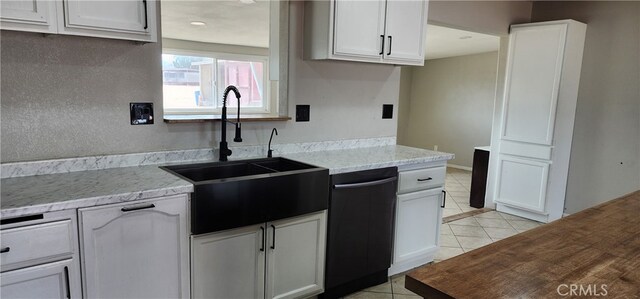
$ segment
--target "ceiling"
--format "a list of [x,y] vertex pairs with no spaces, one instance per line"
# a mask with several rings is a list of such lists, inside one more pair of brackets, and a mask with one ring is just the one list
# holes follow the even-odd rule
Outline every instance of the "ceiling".
[[499,49],[500,37],[456,29],[428,24],[427,27],[427,33],[425,55],[425,60],[482,53],[496,51]]
[[[202,42],[259,47],[267,48],[269,41],[269,0],[257,0],[253,3],[249,0],[162,0],[161,7],[162,38],[169,38]],[[497,51],[499,47],[499,37],[467,31],[432,25],[427,25],[427,33],[425,54],[426,60]],[[207,24],[203,26],[194,26],[189,23],[193,21],[199,21]]]
[[[162,38],[168,38],[213,43],[260,47],[268,48],[269,40],[269,0],[257,0],[253,3],[249,0],[204,0],[196,1],[174,0],[162,0],[161,5]],[[207,24],[203,26],[194,26],[189,23],[193,21],[200,21]]]

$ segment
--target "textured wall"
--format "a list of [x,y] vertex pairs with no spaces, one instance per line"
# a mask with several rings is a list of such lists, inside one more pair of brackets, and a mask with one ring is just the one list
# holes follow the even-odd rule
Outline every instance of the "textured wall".
[[535,2],[532,15],[532,21],[542,21],[571,18],[587,24],[587,31],[578,98],[565,206],[566,213],[573,213],[628,193],[640,189],[640,11],[640,2],[585,1],[577,2],[557,2]]
[[[7,162],[111,154],[211,147],[219,142],[219,125],[208,124],[165,124],[160,118],[162,108],[161,43],[141,45],[128,41],[66,36],[43,36],[39,34],[2,31],[0,35],[1,89],[1,162]],[[265,144],[272,127],[277,127],[280,133],[273,142],[281,143],[392,136],[396,135],[397,119],[381,120],[382,103],[397,104],[400,69],[393,66],[327,61],[302,61],[302,2],[294,1],[290,3],[291,13],[289,114],[294,115],[295,104],[311,104],[311,121],[307,123],[283,122],[243,124],[244,144]],[[155,125],[129,126],[129,103],[133,101],[153,102],[157,118]]]
[[[400,103],[401,111],[408,110],[408,114],[401,114],[402,120],[407,122],[405,132],[398,132],[398,144],[430,149],[437,144],[440,151],[455,153],[455,159],[450,163],[471,168],[473,159],[474,146],[485,146],[490,144],[493,108],[497,72],[498,52],[486,53],[431,60],[426,61],[425,66],[419,67],[403,68],[401,79],[405,79],[404,70],[411,71],[411,90],[409,99],[401,98]],[[401,86],[407,84],[401,81]]]
[[449,26],[455,28],[488,34],[500,35],[503,36],[508,34],[509,24],[525,23],[530,20],[532,1],[471,1],[431,0],[429,3],[429,14],[428,18],[430,24]]

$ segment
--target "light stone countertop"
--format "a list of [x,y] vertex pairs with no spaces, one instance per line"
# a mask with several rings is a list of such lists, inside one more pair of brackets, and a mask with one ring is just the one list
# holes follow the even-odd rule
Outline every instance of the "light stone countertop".
[[0,218],[8,218],[48,212],[139,200],[157,197],[188,193],[193,192],[193,185],[155,166],[140,166],[86,171],[2,179],[0,203],[1,211]]
[[453,159],[453,154],[397,145],[361,148],[340,150],[310,152],[284,155],[284,157],[290,159],[317,166],[328,168],[331,174],[335,174],[356,171],[386,167],[442,161]]
[[[155,166],[128,167],[11,178],[1,179],[0,218],[8,218],[48,212],[139,200],[192,192],[194,188],[192,184]],[[350,149],[319,151],[283,155],[283,157],[326,168],[333,174],[386,167],[450,160],[455,155],[446,153],[395,145]]]

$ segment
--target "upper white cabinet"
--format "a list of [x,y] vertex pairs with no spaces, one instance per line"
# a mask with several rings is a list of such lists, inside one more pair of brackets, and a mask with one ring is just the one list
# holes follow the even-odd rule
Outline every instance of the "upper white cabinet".
[[192,256],[193,298],[305,298],[322,293],[324,284],[324,272],[326,229],[326,211],[235,229],[200,235],[192,237]]
[[187,195],[182,195],[155,200],[79,209],[82,262],[83,286],[84,298],[189,298],[189,232],[187,226]]
[[61,2],[63,6],[63,13],[58,15],[59,33],[65,34],[136,40],[152,42],[157,41],[156,32],[156,1],[152,0],[89,1],[83,0],[65,0]]
[[511,26],[504,94],[502,105],[496,105],[495,115],[502,115],[497,123],[493,124],[501,129],[492,142],[491,162],[493,171],[489,172],[490,180],[489,188],[493,189],[493,199],[497,204],[497,210],[543,222],[548,222],[561,218],[563,213],[579,81],[586,30],[585,24],[571,20],[515,25]]
[[379,1],[334,0],[330,1],[305,1],[305,48],[304,53],[306,59],[330,59],[405,65],[424,65],[424,44],[427,15],[428,1],[403,1],[397,0]]
[[56,2],[44,0],[31,0],[15,1],[2,1],[0,12],[0,28],[6,30],[13,30],[48,33],[57,33]]
[[28,1],[22,0],[18,1],[3,1],[0,16],[2,29],[60,34],[75,35],[153,42],[157,41],[156,15],[157,1],[153,0],[130,0],[108,1],[82,0],[53,0],[49,1],[37,0]]

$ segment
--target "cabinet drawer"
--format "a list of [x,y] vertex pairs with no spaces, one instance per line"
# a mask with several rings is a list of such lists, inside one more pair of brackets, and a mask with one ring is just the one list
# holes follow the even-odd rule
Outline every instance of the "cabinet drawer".
[[446,167],[433,167],[435,168],[430,168],[406,171],[399,172],[399,180],[398,193],[404,193],[436,187],[444,185],[446,171]]
[[73,238],[73,227],[71,219],[53,222],[1,230],[1,239],[0,248],[4,251],[0,254],[2,269],[3,271],[14,266],[28,266],[58,257],[72,255],[74,251]]

